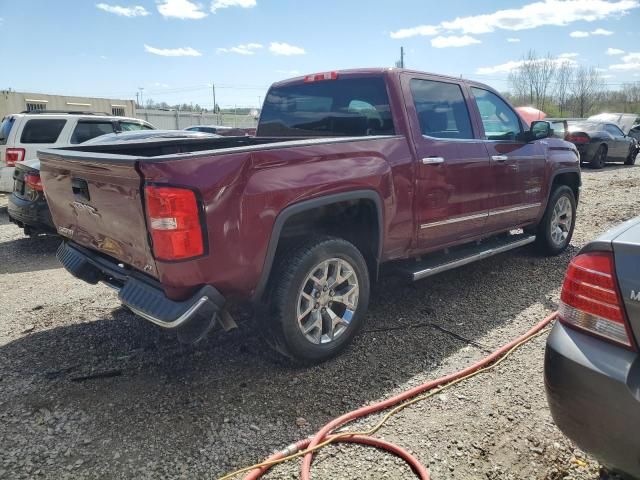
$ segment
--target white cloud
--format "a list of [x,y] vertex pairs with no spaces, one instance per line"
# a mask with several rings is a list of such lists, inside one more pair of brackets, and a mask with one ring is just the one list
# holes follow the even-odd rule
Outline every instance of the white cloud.
[[608,68],[596,67],[593,69],[598,72],[606,72]]
[[431,40],[431,45],[436,48],[461,47],[482,43],[477,39],[467,35],[462,36],[437,36]]
[[558,55],[558,58],[561,59],[571,59],[575,58],[579,56],[579,54],[577,53],[571,52],[573,53],[562,53]]
[[606,55],[614,56],[617,55],[621,55],[625,53],[625,51],[620,49],[610,47],[605,51]]
[[441,31],[440,27],[432,25],[422,25],[416,27],[401,29],[397,31],[390,33],[391,38],[396,39],[402,39],[417,36],[433,36],[437,35]]
[[158,3],[157,8],[159,12],[163,17],[168,18],[191,19],[201,19],[207,16],[206,12],[202,11],[203,5],[195,3],[188,0],[163,0]]
[[520,38],[515,38],[511,37],[513,38],[507,38],[507,42],[512,43],[519,43],[521,41]]
[[211,4],[211,12],[214,13],[219,9],[222,9],[232,7],[248,8],[252,8],[256,6],[256,0],[214,0]]
[[401,29],[391,33],[391,38],[406,38],[421,35],[435,36],[443,30],[455,31],[465,34],[479,34],[492,32],[498,30],[520,31],[545,26],[564,26],[577,21],[584,21],[591,22],[614,16],[626,14],[631,10],[640,7],[640,2],[636,0],[619,0],[615,1],[599,0],[544,0],[531,3],[518,8],[499,10],[492,13],[456,18],[450,21],[444,21],[437,25],[425,25]]
[[583,38],[588,37],[590,36],[589,32],[583,31],[574,31],[569,34],[569,36],[575,38]]
[[609,70],[618,71],[640,71],[640,52],[630,52],[622,57],[622,61],[625,63],[614,64],[609,66]]
[[249,43],[247,44],[243,44],[236,46],[228,48],[218,48],[217,51],[219,53],[234,53],[242,55],[251,55],[255,54],[255,50],[263,48],[263,45],[256,43]]
[[626,55],[623,57],[623,61],[628,63],[631,62],[640,62],[640,52],[636,52],[634,53],[630,53]]
[[605,75],[601,75],[602,80],[603,79],[608,79],[613,78],[616,76],[611,74],[607,74]]
[[157,55],[169,57],[173,57],[190,56],[194,57],[201,56],[202,53],[190,47],[185,47],[170,49],[162,49],[149,46],[145,44],[144,47],[145,51]]
[[146,16],[150,14],[143,6],[133,6],[127,7],[115,5],[111,5],[103,3],[97,3],[96,7],[106,12],[126,17],[131,17]]
[[[483,75],[489,75],[499,73],[509,73],[527,63],[527,60],[518,60],[516,61],[511,61],[498,65],[487,67],[481,67],[476,70],[476,74]],[[579,63],[574,60],[574,58],[577,54],[570,53],[568,54],[562,54],[570,56],[560,56],[552,60],[558,66],[565,64],[574,67]],[[546,61],[545,57],[538,60],[541,61]]]
[[608,36],[613,34],[613,32],[611,31],[600,28],[597,29],[591,32],[591,35],[597,35]]
[[155,87],[168,88],[169,86],[168,84],[160,82],[155,82],[151,85]]
[[282,55],[286,56],[297,55],[302,55],[306,53],[306,52],[303,48],[295,46],[282,42],[271,42],[269,49],[270,52],[275,55]]

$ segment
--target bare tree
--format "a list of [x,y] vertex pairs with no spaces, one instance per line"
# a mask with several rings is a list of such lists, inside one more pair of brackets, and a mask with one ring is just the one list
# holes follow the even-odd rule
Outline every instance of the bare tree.
[[509,80],[510,85],[516,96],[528,99],[528,102],[540,109],[543,109],[547,100],[550,86],[554,78],[558,61],[549,54],[542,58],[538,57],[535,51],[530,50],[526,56],[522,59],[521,65],[510,73]]
[[574,68],[570,62],[564,61],[558,66],[556,74],[555,94],[558,104],[560,116],[562,116],[567,106],[570,88],[573,82]]
[[575,110],[579,117],[584,117],[594,106],[602,93],[604,86],[601,75],[595,67],[587,67],[581,66],[575,72],[574,78],[571,84],[571,92],[573,97],[573,101],[575,105]]

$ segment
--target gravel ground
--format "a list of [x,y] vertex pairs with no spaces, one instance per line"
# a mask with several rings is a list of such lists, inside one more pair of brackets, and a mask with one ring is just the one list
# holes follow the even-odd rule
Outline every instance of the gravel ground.
[[[70,277],[53,258],[59,241],[56,237],[27,238],[7,219],[5,195],[0,200],[0,478],[215,478],[230,470],[257,462],[273,451],[307,436],[337,415],[466,366],[526,330],[555,309],[565,265],[583,243],[615,224],[640,214],[637,194],[640,183],[640,167],[610,166],[601,171],[585,170],[576,230],[570,250],[556,258],[543,258],[527,247],[413,284],[387,277],[375,287],[366,330],[346,353],[331,362],[309,369],[294,368],[272,355],[262,342],[254,322],[244,322],[239,330],[228,334],[216,333],[197,347],[181,347],[174,338],[121,309],[112,291],[104,286],[90,286]],[[378,434],[407,448],[429,466],[433,479],[597,479],[598,465],[572,445],[554,426],[546,405],[542,374],[545,334],[527,344],[497,368],[399,413]],[[353,445],[329,447],[318,455],[314,465],[314,478],[413,479],[411,471],[395,458],[372,449]],[[297,478],[297,462],[274,468],[267,478]]]

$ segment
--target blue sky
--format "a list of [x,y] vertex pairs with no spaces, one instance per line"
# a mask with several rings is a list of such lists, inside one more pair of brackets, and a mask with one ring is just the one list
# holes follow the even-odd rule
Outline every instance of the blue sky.
[[3,47],[0,88],[48,93],[135,98],[136,91],[143,86],[145,98],[172,103],[192,102],[210,107],[213,101],[209,84],[214,81],[220,106],[256,106],[271,82],[292,76],[335,69],[371,66],[393,66],[403,45],[406,51],[406,65],[415,69],[475,78],[505,90],[508,72],[531,47],[541,54],[550,53],[574,64],[597,66],[611,89],[624,82],[640,81],[640,0],[590,0],[458,1],[402,0],[388,1],[340,0],[216,0],[204,2],[183,0],[20,0],[0,0],[0,43]]

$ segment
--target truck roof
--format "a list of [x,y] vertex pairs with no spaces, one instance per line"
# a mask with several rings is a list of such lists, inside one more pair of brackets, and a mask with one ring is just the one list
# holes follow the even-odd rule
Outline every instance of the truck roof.
[[[330,70],[327,72],[336,72],[340,78],[341,75],[354,76],[375,76],[388,75],[392,73],[409,73],[433,76],[447,81],[460,82],[485,88],[493,91],[493,88],[485,84],[464,78],[410,69],[393,67],[371,67],[369,68],[348,69],[334,70]],[[296,84],[304,81],[306,76],[324,72],[311,72],[308,74],[295,77],[272,83],[272,87],[278,87],[290,84]]]

